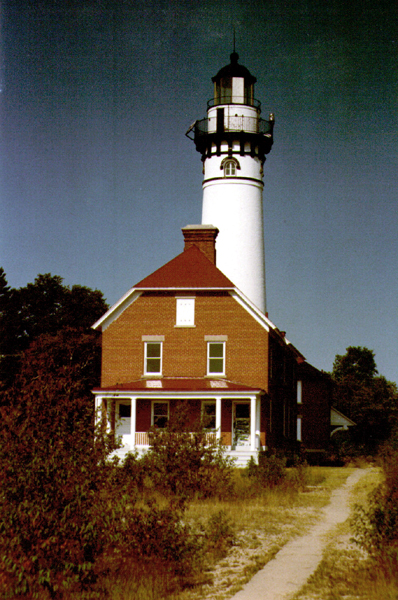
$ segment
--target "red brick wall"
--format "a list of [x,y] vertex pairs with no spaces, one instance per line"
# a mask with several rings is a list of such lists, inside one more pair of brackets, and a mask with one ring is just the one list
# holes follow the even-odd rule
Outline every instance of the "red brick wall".
[[302,444],[305,449],[327,449],[330,441],[330,397],[332,390],[330,382],[326,378],[304,377],[302,379],[302,404],[297,407],[298,413],[302,415]]
[[136,301],[103,332],[102,369],[102,387],[133,381],[142,378],[144,367],[144,345],[141,335],[162,335],[166,337],[163,343],[163,375],[169,377],[183,376],[190,377],[202,377],[206,375],[207,363],[207,345],[204,335],[227,335],[226,350],[226,377],[230,380],[268,390],[268,333],[237,302],[226,293],[205,293],[196,295],[194,328],[185,328],[175,327],[176,317],[176,300],[174,295],[145,293]]
[[296,369],[296,358],[292,351],[277,338],[272,335],[269,344],[272,366],[269,383],[269,393],[272,400],[272,406],[268,408],[265,419],[268,426],[267,431],[267,446],[274,447],[282,448],[287,451],[292,451],[296,449],[297,443],[297,424],[296,422],[297,414]]

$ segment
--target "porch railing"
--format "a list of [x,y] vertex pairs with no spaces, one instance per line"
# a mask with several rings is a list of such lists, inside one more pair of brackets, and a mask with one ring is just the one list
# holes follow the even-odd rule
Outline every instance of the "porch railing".
[[138,446],[149,446],[149,437],[147,432],[136,432],[135,435],[135,445]]
[[[138,446],[148,446],[150,445],[148,432],[135,432],[135,445]],[[216,433],[210,432],[206,434],[206,439],[210,442],[214,442],[216,438]]]

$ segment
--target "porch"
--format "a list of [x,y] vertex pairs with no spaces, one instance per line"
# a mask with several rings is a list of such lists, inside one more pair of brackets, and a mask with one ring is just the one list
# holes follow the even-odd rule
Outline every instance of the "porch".
[[117,452],[121,459],[126,453],[136,451],[141,454],[150,448],[149,433],[150,427],[165,428],[170,418],[182,402],[188,409],[188,426],[202,420],[209,435],[222,442],[225,447],[226,455],[234,459],[237,466],[246,466],[252,456],[256,461],[258,452],[265,447],[265,428],[262,406],[262,391],[241,386],[225,381],[201,381],[202,390],[181,390],[165,391],[165,381],[161,380],[162,391],[153,389],[151,380],[151,390],[138,390],[134,392],[130,390],[94,390],[97,420],[101,420],[108,430],[121,438],[122,446]]

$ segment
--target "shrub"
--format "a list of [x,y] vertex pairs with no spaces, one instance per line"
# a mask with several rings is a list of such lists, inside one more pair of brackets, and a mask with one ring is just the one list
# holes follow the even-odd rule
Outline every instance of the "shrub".
[[185,498],[198,494],[200,497],[221,496],[225,495],[230,486],[233,461],[225,456],[222,443],[213,436],[209,435],[202,423],[187,426],[187,407],[181,404],[176,410],[166,429],[159,429],[153,428],[150,433],[150,448],[146,456],[146,468],[157,488],[165,493]]
[[135,452],[128,452],[122,462],[116,459],[112,474],[113,484],[121,489],[124,488],[127,493],[134,494],[143,489],[147,468],[147,463],[145,455],[140,456],[136,450]]
[[235,543],[235,532],[230,520],[224,510],[220,510],[210,516],[205,528],[206,550],[214,553],[219,556],[225,554],[229,547]]
[[244,471],[244,475],[250,478],[257,479],[264,486],[269,488],[274,487],[282,483],[286,477],[286,458],[277,457],[274,453],[270,455],[264,451],[260,451],[258,455],[258,465],[252,456],[251,457]]
[[368,498],[368,508],[356,507],[353,522],[357,542],[371,554],[382,559],[387,564],[392,565],[395,573],[398,569],[398,450],[390,446],[385,446],[380,458],[385,477],[385,479]]
[[278,457],[274,454],[268,455],[264,452],[260,452],[259,454],[258,475],[262,482],[264,484],[269,487],[274,487],[282,482],[286,476],[286,459]]

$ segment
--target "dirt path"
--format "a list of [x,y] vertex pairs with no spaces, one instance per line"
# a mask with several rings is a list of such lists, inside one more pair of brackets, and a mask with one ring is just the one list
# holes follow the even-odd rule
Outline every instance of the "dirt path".
[[325,535],[336,525],[345,521],[350,515],[349,498],[350,492],[353,487],[366,472],[366,469],[359,469],[349,476],[345,484],[332,493],[330,502],[323,510],[324,515],[320,523],[314,526],[309,533],[287,543],[267,565],[260,571],[236,594],[229,600],[288,600],[298,592],[321,561],[323,550],[326,544]]

